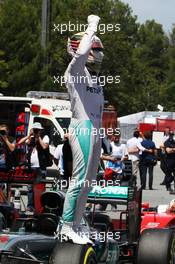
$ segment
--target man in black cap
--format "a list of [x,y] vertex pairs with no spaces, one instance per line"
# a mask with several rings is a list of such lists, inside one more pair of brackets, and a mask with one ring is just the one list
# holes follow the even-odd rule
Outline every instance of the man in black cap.
[[171,187],[171,183],[174,179],[175,167],[175,147],[174,132],[172,131],[170,131],[169,137],[165,142],[164,144],[166,153],[166,165],[165,180],[166,188],[168,191],[172,191]]

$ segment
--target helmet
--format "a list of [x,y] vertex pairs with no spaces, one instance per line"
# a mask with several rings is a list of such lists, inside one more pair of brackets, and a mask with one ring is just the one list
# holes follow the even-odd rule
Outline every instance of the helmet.
[[72,56],[72,51],[74,55],[75,54],[77,50],[81,40],[85,32],[80,32],[76,34],[75,34],[70,38],[68,40],[68,54],[69,52]]
[[[87,66],[88,66],[93,69],[93,64],[94,66],[94,71],[98,71],[100,67],[101,63],[103,59],[104,54],[103,53],[103,46],[101,40],[96,36],[95,35],[93,41],[92,45],[88,58],[87,62]],[[74,56],[77,50],[81,40],[85,32],[80,32],[75,34],[70,38],[68,40],[68,47],[67,45],[68,53],[72,56]]]

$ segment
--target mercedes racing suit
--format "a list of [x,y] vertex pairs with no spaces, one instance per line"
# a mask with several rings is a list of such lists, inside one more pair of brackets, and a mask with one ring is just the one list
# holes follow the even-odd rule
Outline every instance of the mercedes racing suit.
[[72,150],[73,160],[73,169],[72,178],[68,190],[66,194],[63,212],[63,222],[72,222],[74,226],[79,226],[80,222],[82,218],[89,191],[91,190],[92,184],[96,178],[97,171],[99,163],[101,150],[101,141],[99,133],[99,128],[101,127],[101,123],[103,107],[103,89],[98,85],[98,81],[94,80],[85,66],[92,44],[95,33],[93,30],[88,27],[80,43],[78,50],[70,63],[65,73],[66,86],[70,95],[72,118],[69,129],[69,139]]

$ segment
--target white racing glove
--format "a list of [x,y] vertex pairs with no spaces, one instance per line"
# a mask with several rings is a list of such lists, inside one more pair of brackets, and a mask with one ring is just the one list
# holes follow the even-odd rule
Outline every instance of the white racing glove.
[[97,31],[97,27],[100,20],[100,17],[99,17],[95,15],[89,15],[87,19],[88,25],[88,27],[89,29],[94,31],[95,33]]

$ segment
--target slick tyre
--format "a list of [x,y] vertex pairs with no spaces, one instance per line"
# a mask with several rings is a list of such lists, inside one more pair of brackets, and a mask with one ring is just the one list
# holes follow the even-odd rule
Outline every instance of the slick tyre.
[[87,245],[80,245],[67,242],[68,243],[58,243],[54,249],[49,261],[49,264],[97,264],[96,257],[96,255],[92,247]]
[[173,230],[169,229],[146,229],[142,234],[139,242],[138,249],[137,260],[137,264],[149,264],[174,264],[173,259],[175,251],[175,236]]

